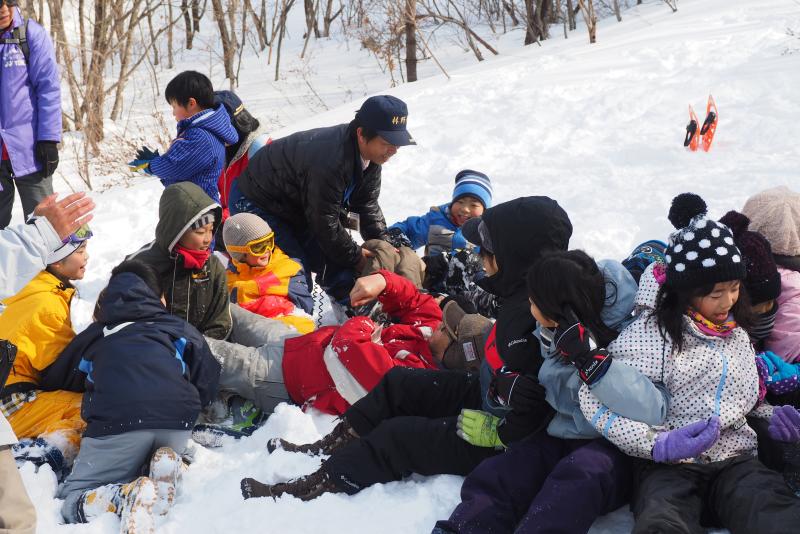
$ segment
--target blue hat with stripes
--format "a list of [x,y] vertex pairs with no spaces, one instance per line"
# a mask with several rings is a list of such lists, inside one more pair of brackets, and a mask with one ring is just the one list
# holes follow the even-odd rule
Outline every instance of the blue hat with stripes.
[[492,196],[493,192],[492,188],[491,181],[487,175],[483,173],[468,169],[459,172],[455,178],[455,187],[453,192],[452,203],[465,196],[472,196],[480,200],[485,209],[491,208],[492,202]]

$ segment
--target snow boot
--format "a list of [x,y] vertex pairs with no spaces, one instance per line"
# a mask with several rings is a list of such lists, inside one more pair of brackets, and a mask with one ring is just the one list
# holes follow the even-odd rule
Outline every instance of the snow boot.
[[359,438],[346,419],[342,419],[330,433],[314,443],[299,445],[288,442],[280,438],[273,438],[268,441],[267,446],[268,451],[272,453],[276,450],[280,449],[288,452],[296,452],[305,454],[310,456],[329,455],[338,449]]
[[157,449],[152,458],[150,464],[149,477],[156,486],[157,496],[157,501],[154,507],[154,512],[160,515],[166,515],[173,504],[182,479],[182,475],[184,468],[184,464],[180,456],[172,449],[168,447],[162,447]]
[[36,471],[45,464],[50,466],[60,482],[66,475],[67,468],[66,461],[62,452],[56,446],[51,444],[42,438],[25,438],[12,446],[12,453],[16,462],[18,467],[26,462],[30,462],[35,465]]
[[153,481],[146,477],[141,477],[127,484],[109,484],[84,492],[78,501],[78,516],[82,522],[88,522],[108,511],[114,513],[120,518],[120,534],[151,534],[155,532],[153,510],[158,495]]
[[241,490],[244,499],[267,497],[277,498],[285,494],[291,495],[303,501],[310,501],[326,493],[343,493],[331,480],[327,472],[321,469],[311,474],[294,479],[287,482],[270,485],[263,484],[251,478],[241,479]]

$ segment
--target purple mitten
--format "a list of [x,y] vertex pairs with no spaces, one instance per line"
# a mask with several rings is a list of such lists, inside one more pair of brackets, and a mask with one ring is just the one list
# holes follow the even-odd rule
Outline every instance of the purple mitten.
[[800,442],[800,412],[792,406],[787,405],[774,408],[773,415],[770,421],[768,430],[770,437],[777,441],[792,443]]
[[654,461],[663,463],[676,461],[689,458],[694,458],[711,447],[718,440],[720,433],[720,424],[719,417],[715,415],[708,420],[696,422],[671,431],[659,433],[657,437],[653,448],[652,455]]

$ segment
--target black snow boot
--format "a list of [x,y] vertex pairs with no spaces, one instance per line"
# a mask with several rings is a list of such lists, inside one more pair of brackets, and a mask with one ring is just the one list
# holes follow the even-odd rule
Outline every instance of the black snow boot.
[[242,479],[241,484],[242,495],[244,499],[267,497],[277,498],[285,494],[291,495],[303,501],[310,501],[325,493],[342,493],[331,480],[327,472],[321,469],[314,473],[282,483],[270,485],[261,483],[251,478]]
[[359,437],[357,435],[346,419],[342,419],[330,433],[314,443],[298,445],[286,441],[281,438],[273,438],[268,441],[267,446],[268,451],[271,453],[278,449],[284,450],[290,452],[298,452],[312,456],[323,455],[328,455]]

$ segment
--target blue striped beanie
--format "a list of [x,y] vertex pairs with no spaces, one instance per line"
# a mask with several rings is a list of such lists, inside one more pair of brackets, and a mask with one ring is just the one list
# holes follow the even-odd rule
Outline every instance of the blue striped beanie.
[[493,192],[491,182],[488,176],[483,173],[472,170],[466,169],[459,172],[455,178],[455,187],[453,192],[452,203],[465,196],[472,196],[480,200],[486,210],[492,206],[492,194]]

